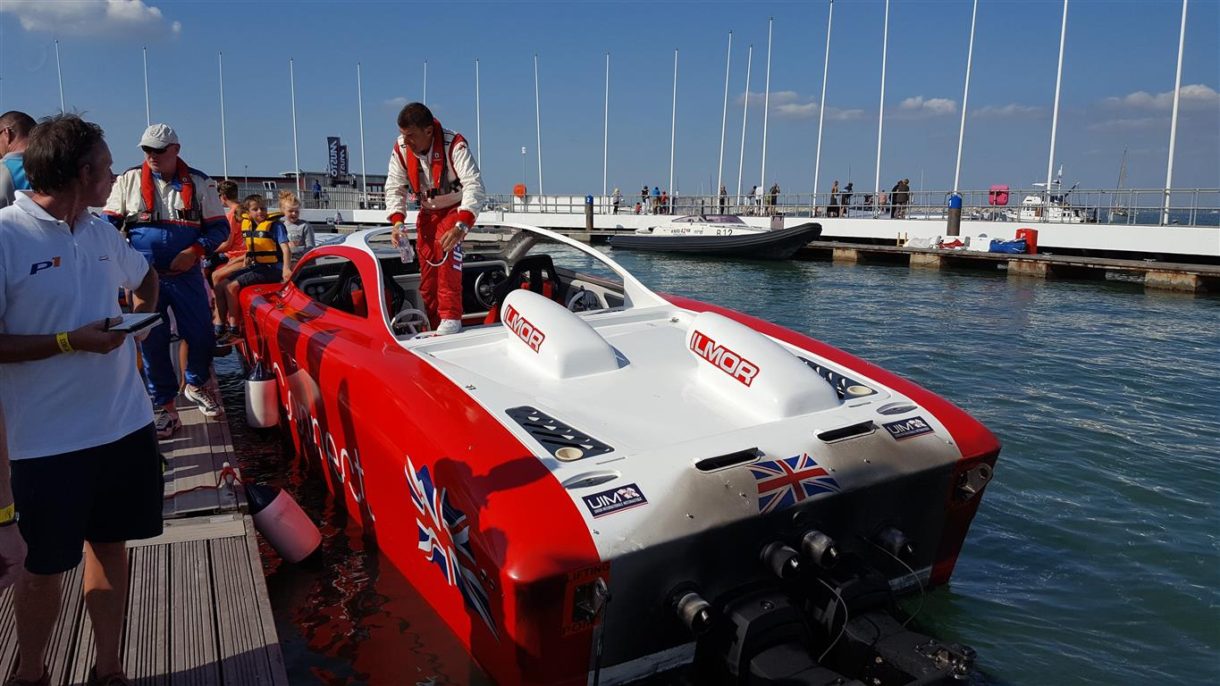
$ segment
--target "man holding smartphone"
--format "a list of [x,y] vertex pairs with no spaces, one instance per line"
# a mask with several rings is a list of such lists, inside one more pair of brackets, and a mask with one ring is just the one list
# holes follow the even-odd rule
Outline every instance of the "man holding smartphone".
[[158,278],[148,261],[105,221],[90,214],[89,207],[104,205],[113,185],[112,158],[101,128],[74,115],[59,115],[45,120],[32,130],[24,164],[33,191],[19,191],[14,205],[0,210],[0,404],[5,410],[13,505],[6,505],[0,479],[0,527],[17,525],[28,549],[14,599],[20,663],[9,684],[39,686],[50,682],[43,656],[61,603],[61,576],[85,559],[84,594],[92,623],[96,660],[88,683],[109,686],[128,684],[119,657],[128,583],[126,541],[160,535],[164,485],[152,413],[135,364],[135,342],[124,332],[107,330],[120,321],[116,295],[121,288],[134,290],[137,312],[154,311],[158,296]]

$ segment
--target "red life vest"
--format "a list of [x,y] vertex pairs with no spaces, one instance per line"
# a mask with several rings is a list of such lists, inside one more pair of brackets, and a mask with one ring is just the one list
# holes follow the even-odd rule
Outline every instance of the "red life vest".
[[425,190],[420,189],[420,161],[416,154],[404,155],[400,144],[396,141],[394,151],[406,172],[411,191],[422,199],[453,193],[461,189],[460,179],[449,180],[447,171],[453,166],[452,151],[456,146],[467,143],[461,134],[455,133],[448,147],[444,143],[444,131],[439,120],[433,118],[433,139],[431,147],[431,168],[432,188]]
[[[183,208],[179,213],[179,220],[201,223],[202,219],[201,212],[195,208],[195,184],[190,174],[188,166],[179,156],[174,174],[181,186],[181,196]],[[141,196],[143,204],[143,209],[139,216],[139,222],[156,221],[156,186],[151,169],[146,159],[142,166],[141,173]]]

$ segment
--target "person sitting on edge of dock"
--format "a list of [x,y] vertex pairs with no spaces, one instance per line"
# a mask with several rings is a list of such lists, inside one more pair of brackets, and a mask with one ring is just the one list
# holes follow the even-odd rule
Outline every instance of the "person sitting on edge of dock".
[[[120,313],[116,292],[133,289],[135,312],[156,312],[160,279],[149,261],[108,224],[88,211],[105,203],[115,182],[111,156],[100,127],[67,113],[43,120],[32,130],[24,164],[33,191],[20,191],[14,205],[0,210],[0,403],[7,413],[8,444],[14,504],[28,552],[14,598],[19,660],[7,686],[49,686],[51,677],[44,656],[61,604],[62,575],[84,561],[83,586],[96,655],[87,683],[100,686],[129,686],[120,658],[128,585],[127,541],[154,537],[162,533],[163,476],[152,412],[135,364],[135,336],[107,329]],[[13,507],[0,508],[0,527],[14,519]]]
[[462,240],[474,224],[485,199],[480,170],[462,134],[446,130],[423,103],[410,103],[401,110],[396,120],[400,134],[391,152],[384,190],[392,226],[391,240],[396,248],[402,240],[408,188],[419,196],[420,208],[416,221],[420,279],[419,292],[436,333],[442,335],[460,332],[462,325]]
[[[245,211],[242,227],[242,239],[246,248],[243,268],[229,273],[216,283],[218,308],[224,310],[226,330],[217,341],[217,345],[224,346],[233,344],[241,337],[238,296],[242,288],[258,284],[275,284],[288,280],[291,275],[291,252],[287,230],[279,212],[269,213],[263,195],[251,194],[242,201]],[[223,299],[224,305],[219,304]]]

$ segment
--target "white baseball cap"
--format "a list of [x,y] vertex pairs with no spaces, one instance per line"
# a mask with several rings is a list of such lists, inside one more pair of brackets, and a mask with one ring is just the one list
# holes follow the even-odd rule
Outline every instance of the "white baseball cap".
[[175,131],[169,126],[165,124],[155,124],[150,126],[145,130],[139,143],[139,147],[146,147],[158,149],[163,149],[174,144],[179,144],[179,140]]

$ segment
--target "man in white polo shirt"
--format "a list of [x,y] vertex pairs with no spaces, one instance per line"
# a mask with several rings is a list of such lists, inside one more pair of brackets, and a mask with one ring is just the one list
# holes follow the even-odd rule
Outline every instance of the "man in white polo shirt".
[[[107,330],[120,312],[116,297],[121,288],[133,289],[137,312],[155,310],[159,283],[148,262],[107,222],[88,213],[89,206],[104,206],[114,182],[111,155],[100,128],[69,114],[44,120],[33,129],[25,156],[25,169],[33,190],[18,192],[14,205],[0,210],[0,404],[5,410],[13,495],[20,531],[28,546],[24,573],[16,585],[15,606],[20,663],[9,684],[48,684],[43,654],[61,603],[60,576],[80,563],[84,548],[84,593],[93,628],[97,659],[89,683],[110,686],[128,684],[118,657],[128,586],[125,541],[160,535],[163,481],[151,409],[135,366],[135,342],[125,334]],[[14,517],[9,508],[0,509],[0,525]]]

